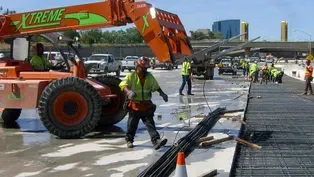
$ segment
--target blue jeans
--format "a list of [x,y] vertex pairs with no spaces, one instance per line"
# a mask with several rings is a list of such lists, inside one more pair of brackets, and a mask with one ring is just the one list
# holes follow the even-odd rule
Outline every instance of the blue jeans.
[[187,82],[188,88],[188,93],[187,91],[188,94],[191,93],[192,86],[191,83],[191,79],[189,75],[182,75],[182,83],[179,91],[181,94]]

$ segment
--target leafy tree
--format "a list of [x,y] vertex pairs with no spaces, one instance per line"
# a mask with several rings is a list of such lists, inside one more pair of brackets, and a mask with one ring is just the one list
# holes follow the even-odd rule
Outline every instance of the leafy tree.
[[7,8],[8,9],[4,9],[1,5],[0,7],[0,13],[4,15],[8,15],[16,13],[16,11],[15,10],[11,10]]
[[223,36],[221,32],[218,32],[214,33],[214,38],[217,39],[222,39],[223,37]]
[[92,45],[92,44],[97,43],[101,43],[103,42],[102,35],[102,31],[99,29],[92,29],[94,30],[82,31],[80,35],[81,35],[81,41],[84,43]]
[[76,38],[74,37],[79,37],[80,39],[80,35],[77,31],[73,30],[68,30],[70,31],[65,31],[63,34],[63,35],[72,39]]
[[190,39],[193,40],[198,40],[209,39],[213,39],[215,38],[213,33],[210,29],[206,29],[208,30],[207,34],[202,32],[196,31],[190,31],[191,35]]

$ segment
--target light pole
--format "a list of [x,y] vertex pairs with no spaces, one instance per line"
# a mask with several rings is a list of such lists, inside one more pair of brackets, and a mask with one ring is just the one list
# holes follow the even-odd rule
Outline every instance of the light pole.
[[294,32],[298,31],[303,33],[309,36],[310,38],[309,43],[309,47],[310,49],[309,48],[310,55],[312,55],[312,51],[311,42],[312,42],[311,35],[310,34],[305,32],[305,31],[297,29],[296,29],[292,31],[294,31]]

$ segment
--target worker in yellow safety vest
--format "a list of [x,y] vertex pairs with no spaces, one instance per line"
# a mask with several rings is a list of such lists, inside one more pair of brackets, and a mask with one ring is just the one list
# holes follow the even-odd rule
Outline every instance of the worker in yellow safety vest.
[[32,66],[35,71],[50,71],[48,70],[53,68],[52,67],[51,63],[49,63],[48,59],[44,58],[43,57],[44,51],[44,47],[42,43],[37,43],[36,46],[32,47],[34,48],[36,54],[31,58],[30,62]]
[[147,69],[150,68],[150,63],[149,59],[145,57],[140,57],[137,61],[136,71],[133,72],[126,75],[119,85],[119,86],[126,94],[129,100],[127,105],[129,113],[129,117],[127,127],[126,137],[127,147],[132,149],[134,146],[133,144],[139,121],[141,119],[144,124],[145,124],[149,134],[150,134],[151,140],[156,150],[163,146],[167,143],[167,139],[160,139],[160,136],[156,129],[154,119],[153,121],[155,111],[156,109],[156,105],[152,103],[151,99],[152,95],[152,92],[158,91],[165,102],[168,102],[168,96],[163,92],[155,78]]
[[191,82],[192,78],[191,74],[192,76],[191,67],[191,61],[190,61],[186,58],[185,58],[183,63],[182,66],[181,72],[182,78],[182,82],[181,86],[179,90],[179,94],[182,96],[184,96],[183,92],[182,94],[184,88],[187,82],[188,88],[187,94],[190,95],[195,95],[191,93],[192,88],[192,84]]
[[310,93],[308,94],[313,95],[313,91],[312,88],[311,83],[313,80],[313,68],[311,64],[310,60],[307,60],[306,63],[307,65],[305,71],[305,93],[304,91],[303,95],[306,95],[308,90],[310,90]]

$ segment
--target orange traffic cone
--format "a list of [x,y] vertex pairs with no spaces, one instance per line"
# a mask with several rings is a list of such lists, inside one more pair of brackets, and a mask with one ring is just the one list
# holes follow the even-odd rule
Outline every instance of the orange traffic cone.
[[187,171],[185,163],[185,157],[184,152],[179,152],[177,158],[177,162],[175,174],[175,177],[187,177]]

